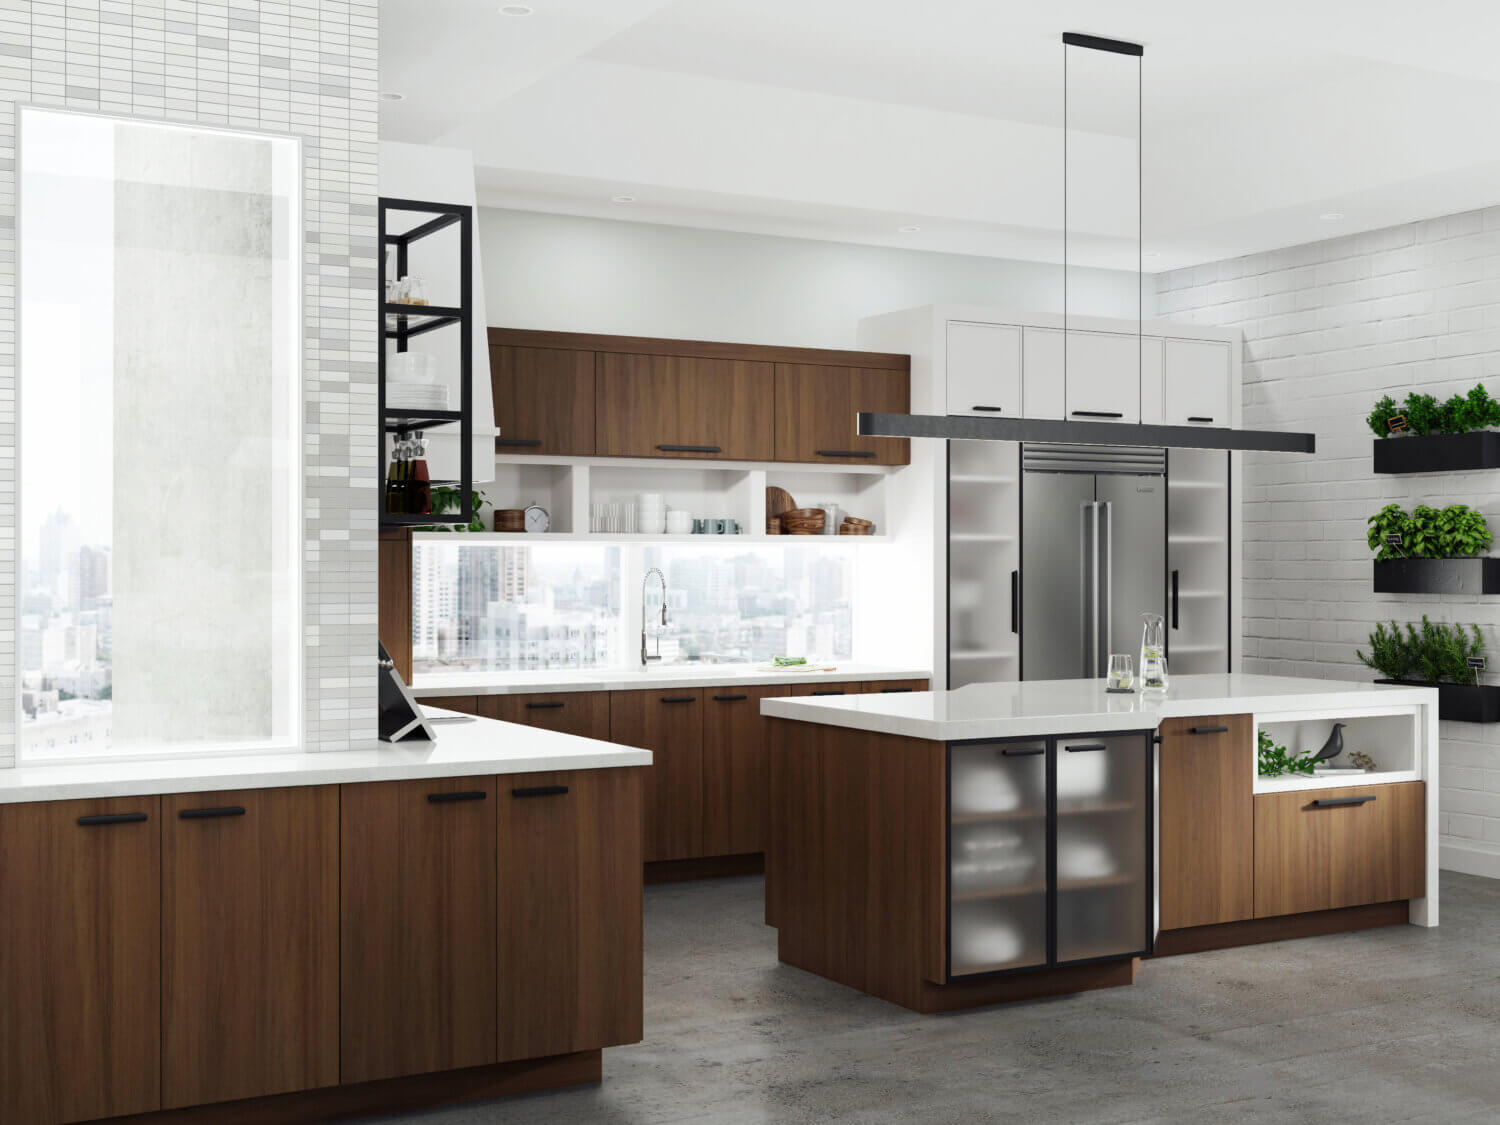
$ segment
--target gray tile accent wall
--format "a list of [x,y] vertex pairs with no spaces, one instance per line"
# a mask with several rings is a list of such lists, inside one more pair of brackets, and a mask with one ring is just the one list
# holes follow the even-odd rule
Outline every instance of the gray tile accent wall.
[[0,624],[0,737],[0,767],[15,765],[15,573],[15,128],[17,103],[299,135],[304,149],[305,522],[304,607],[307,746],[313,750],[337,750],[374,736],[376,711],[373,659],[377,636],[375,458],[377,126],[377,0],[65,0],[0,0]]

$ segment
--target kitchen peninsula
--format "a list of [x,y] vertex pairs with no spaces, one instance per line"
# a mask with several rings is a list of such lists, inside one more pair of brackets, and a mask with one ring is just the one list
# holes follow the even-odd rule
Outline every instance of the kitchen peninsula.
[[[949,692],[823,699],[766,699],[760,710],[774,721],[766,908],[783,961],[923,1013],[1131,983],[1141,958],[1397,923],[1437,925],[1438,694],[1434,689],[1242,674],[1178,675],[1165,695],[1107,694],[1102,679],[975,684]],[[1260,733],[1298,753],[1317,748],[1340,722],[1347,747],[1375,761],[1369,772],[1258,777],[1256,746]]]

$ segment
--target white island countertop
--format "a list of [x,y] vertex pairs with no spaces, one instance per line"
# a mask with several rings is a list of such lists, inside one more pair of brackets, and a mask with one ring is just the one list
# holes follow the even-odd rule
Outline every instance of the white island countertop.
[[643,670],[636,668],[582,669],[503,673],[479,673],[420,674],[413,677],[412,692],[417,699],[472,695],[491,695],[656,689],[687,689],[703,686],[730,685],[761,685],[896,680],[931,680],[930,670],[843,662],[826,662],[835,666],[833,671],[772,670],[758,664],[697,664],[658,666]]
[[761,702],[762,714],[776,718],[798,720],[934,741],[1040,736],[1155,729],[1163,718],[1235,713],[1321,711],[1377,706],[1426,705],[1436,710],[1438,692],[1433,688],[1236,673],[1173,676],[1167,693],[1108,694],[1102,679],[1033,681],[973,684],[950,692],[766,699]]
[[652,764],[652,752],[542,729],[426,708],[427,716],[460,719],[433,724],[437,742],[414,741],[392,744],[373,741],[366,747],[344,751],[121,759],[56,765],[38,764],[0,770],[0,804],[39,801],[139,796],[182,793],[643,766]]

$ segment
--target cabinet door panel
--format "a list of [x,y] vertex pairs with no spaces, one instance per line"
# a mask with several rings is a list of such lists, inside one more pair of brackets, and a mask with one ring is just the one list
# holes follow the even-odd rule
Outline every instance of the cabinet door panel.
[[1135,423],[1140,422],[1140,402],[1142,347],[1138,337],[1121,334],[1075,331],[1067,333],[1064,344],[1066,356],[1066,404],[1069,419],[1083,421],[1109,421]]
[[1064,335],[1061,330],[1026,327],[1023,331],[1023,403],[1026,417],[1062,420],[1066,414],[1066,398],[1064,368]]
[[1168,424],[1226,427],[1231,426],[1231,361],[1230,344],[1218,341],[1203,341],[1166,338],[1162,344],[1163,389],[1165,420]]
[[746,854],[764,851],[767,828],[768,791],[767,722],[760,714],[760,701],[775,689],[768,687],[730,687],[704,690],[703,737],[704,785],[704,855]]
[[1254,913],[1254,769],[1253,726],[1250,715],[1226,715],[1164,720],[1161,725],[1160,770],[1160,923],[1164,930],[1250,919]]
[[653,764],[645,769],[644,790],[645,862],[701,857],[703,853],[703,793],[702,728],[703,692],[699,690],[619,691],[611,697],[610,742],[647,749],[653,752]]
[[865,682],[859,685],[861,692],[868,694],[900,694],[918,692],[924,692],[929,690],[929,681],[924,679],[913,679],[911,680],[893,680],[871,681]]
[[449,710],[466,714],[481,715],[479,696],[454,696],[452,697],[424,697],[417,700],[419,706]]
[[[0,1122],[70,1122],[146,1112],[160,1108],[161,895],[159,798],[149,797],[7,805],[0,809],[0,1068]],[[79,824],[79,818],[144,815],[146,820],[111,824]]]
[[906,413],[910,408],[909,376],[906,372],[807,364],[777,364],[775,391],[775,460],[825,463],[909,464],[910,456],[908,439],[857,436],[857,412]]
[[608,692],[565,692],[553,694],[501,695],[482,697],[480,706],[486,716],[504,721],[538,727],[578,736],[608,741],[610,734]]
[[847,695],[862,694],[863,685],[857,682],[817,682],[813,683],[800,683],[792,685],[789,694],[798,697],[835,697]]
[[1425,894],[1425,783],[1405,782],[1386,785],[1255,795],[1255,917],[1264,917],[1409,899]]
[[342,786],[340,819],[341,979],[341,1082],[350,1083],[482,1065],[495,1061],[496,947],[496,783],[492,776]]
[[947,324],[947,412],[952,415],[1023,417],[1022,388],[1022,329],[1015,326],[953,321]]
[[499,1061],[573,1052],[641,1041],[643,1030],[641,783],[645,768],[634,768],[501,776],[498,787],[499,951]]
[[598,358],[596,433],[597,454],[607,456],[771,460],[774,453],[774,374],[770,363],[642,355],[601,353]]
[[162,798],[162,1101],[167,1108],[268,1095],[339,1083],[339,803],[337,786],[174,795]]
[[591,351],[492,345],[490,354],[495,423],[500,432],[497,452],[560,455],[592,455],[595,450],[595,353]]

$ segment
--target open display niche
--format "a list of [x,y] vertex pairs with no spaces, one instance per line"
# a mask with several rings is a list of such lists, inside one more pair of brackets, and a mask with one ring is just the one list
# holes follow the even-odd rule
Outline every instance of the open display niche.
[[1230,464],[1227,455],[1220,451],[1173,449],[1168,452],[1168,621],[1167,656],[1172,673],[1222,673],[1229,669],[1230,605]]
[[1020,483],[1019,442],[949,441],[948,516],[948,672],[950,688],[1019,678],[1020,578]]
[[1324,744],[1336,722],[1345,723],[1343,752],[1331,763],[1336,766],[1348,766],[1351,754],[1360,750],[1376,762],[1373,772],[1316,776],[1286,775],[1267,779],[1255,774],[1254,793],[1267,793],[1332,788],[1417,780],[1421,734],[1416,707],[1372,707],[1335,715],[1310,717],[1303,713],[1278,714],[1270,713],[1255,715],[1257,739],[1262,729],[1294,756],[1315,752]]
[[[532,504],[539,505],[549,513],[549,532],[566,534],[587,530],[587,512],[580,514],[577,510],[575,494],[575,469],[566,465],[538,463],[534,461],[496,462],[494,480],[477,485],[493,509],[523,509]],[[493,515],[486,511],[486,524],[493,528]]]
[[[763,521],[757,526],[758,515],[763,509],[763,498],[756,494],[756,480],[765,474],[742,468],[722,468],[705,465],[658,467],[592,465],[588,471],[588,506],[580,515],[581,530],[589,530],[590,508],[598,504],[617,504],[634,510],[642,493],[656,493],[662,496],[668,511],[685,510],[695,518],[733,519],[738,522],[740,536],[764,532]],[[625,526],[635,528],[634,535],[644,538],[680,538],[661,534],[647,535],[639,531],[639,524],[632,518]],[[715,537],[699,535],[690,537],[699,540]],[[625,537],[633,537],[631,532],[622,532]]]
[[[879,536],[885,534],[886,473],[818,471],[788,471],[769,469],[766,473],[766,486],[780,487],[790,494],[799,508],[824,508],[829,505],[837,505],[840,516],[850,516],[871,521],[874,525],[872,535]],[[755,530],[764,533],[765,522],[763,517]],[[835,526],[831,534],[838,533]]]

